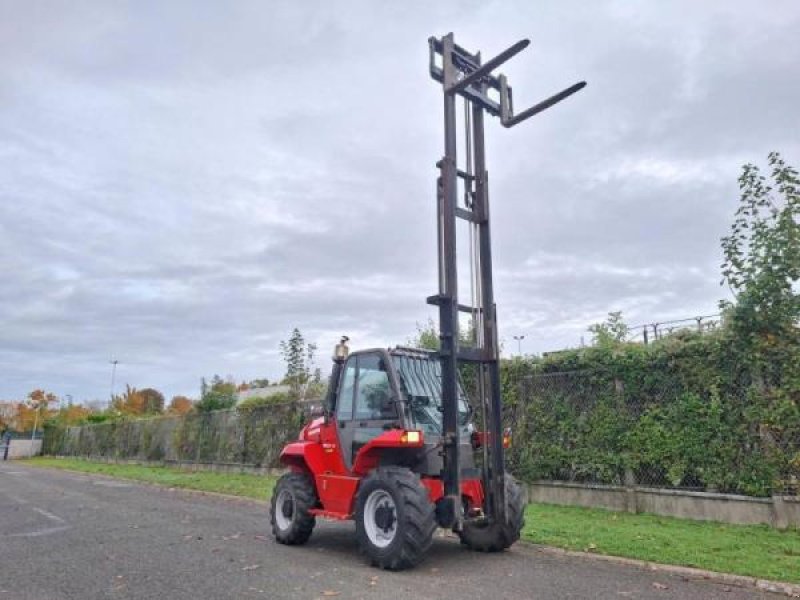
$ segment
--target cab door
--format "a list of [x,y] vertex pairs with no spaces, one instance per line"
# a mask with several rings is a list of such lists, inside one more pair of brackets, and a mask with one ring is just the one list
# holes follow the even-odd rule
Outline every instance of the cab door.
[[352,448],[354,428],[353,419],[354,397],[357,368],[357,355],[352,355],[347,359],[341,378],[336,406],[336,422],[338,430],[338,438],[343,460],[347,469],[350,470],[352,466]]
[[388,358],[384,353],[377,351],[357,354],[348,358],[343,376],[337,408],[337,420],[339,428],[339,438],[344,461],[348,469],[352,468],[353,461],[359,449],[371,440],[390,428],[399,425],[397,406],[397,399],[393,393],[387,362]]

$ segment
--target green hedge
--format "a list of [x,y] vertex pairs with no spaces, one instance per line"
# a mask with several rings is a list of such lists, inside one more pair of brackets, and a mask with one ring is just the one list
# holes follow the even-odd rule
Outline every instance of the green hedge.
[[515,445],[510,454],[512,468],[525,479],[551,479],[615,484],[634,483],[648,485],[689,487],[760,496],[776,493],[796,493],[800,476],[800,349],[797,336],[762,340],[758,352],[747,355],[729,331],[721,330],[709,333],[682,332],[648,346],[621,343],[565,352],[538,359],[508,361],[502,370],[504,397],[508,421],[516,430]]
[[296,438],[304,420],[304,413],[295,403],[273,404],[266,406],[188,414],[182,417],[161,417],[145,419],[123,419],[101,423],[67,427],[50,426],[46,431],[42,453],[52,455],[98,457],[118,459],[161,460],[226,464],[242,464],[258,466],[278,466],[277,458],[285,443]]
[[[745,337],[725,328],[705,334],[681,332],[649,345],[618,343],[559,353],[542,358],[503,360],[501,370],[505,417],[515,433],[508,459],[512,470],[525,480],[550,479],[585,482],[686,487],[761,496],[777,493],[796,493],[800,476],[800,337],[796,330],[778,338],[768,335]],[[118,421],[61,429],[47,428],[43,450],[46,454],[252,464],[274,467],[282,445],[296,437],[305,417],[294,403],[256,402],[236,410],[194,414],[184,417]],[[465,384],[470,388],[469,371],[464,371]]]

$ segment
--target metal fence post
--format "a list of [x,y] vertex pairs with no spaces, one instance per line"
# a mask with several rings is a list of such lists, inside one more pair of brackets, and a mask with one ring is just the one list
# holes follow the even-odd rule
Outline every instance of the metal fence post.
[[205,415],[208,413],[202,413],[199,417],[200,421],[196,430],[195,445],[195,449],[194,468],[196,471],[196,465],[198,464],[200,455],[200,447],[202,434],[201,431],[204,425],[205,421]]
[[[626,512],[631,513],[637,513],[636,481],[636,476],[634,471],[626,459],[624,466],[623,481],[625,488],[625,504]],[[627,412],[625,398],[625,391],[624,382],[616,376],[614,382],[614,389],[617,400],[617,405],[621,417]]]

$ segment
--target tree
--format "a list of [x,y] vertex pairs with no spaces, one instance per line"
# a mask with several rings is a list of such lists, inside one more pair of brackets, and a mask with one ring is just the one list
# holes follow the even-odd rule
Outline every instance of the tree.
[[800,296],[797,289],[797,283],[800,276],[800,179],[797,171],[786,163],[776,151],[768,155],[768,162],[771,169],[770,180],[763,176],[756,165],[746,163],[739,178],[740,202],[729,235],[722,238],[723,261],[722,266],[722,284],[727,284],[736,298],[735,306],[728,303],[722,303],[736,323],[752,334],[766,334],[779,335],[794,328],[800,316]]
[[[423,325],[419,323],[416,324],[417,330],[416,336],[407,341],[411,347],[429,350],[438,351],[440,347],[439,332],[438,326],[433,318],[428,318],[427,322]],[[471,322],[467,328],[460,328],[459,333],[460,344],[466,346],[471,346],[475,344],[474,328]]]
[[74,404],[70,404],[59,409],[48,421],[47,423],[62,426],[66,426],[79,425],[85,423],[92,414],[92,410],[85,406]]
[[220,376],[215,374],[212,379],[210,387],[203,377],[201,381],[201,398],[195,405],[196,410],[200,412],[206,412],[231,408],[236,405],[237,399],[236,384],[231,381],[225,381]]
[[126,391],[121,395],[115,395],[112,399],[111,406],[117,412],[124,415],[139,416],[146,415],[159,414],[163,412],[165,400],[162,393],[152,388],[145,388],[140,391],[126,383]]
[[185,396],[177,395],[172,398],[166,413],[173,415],[184,415],[188,413],[192,410],[193,404],[191,399]]
[[624,322],[621,311],[609,312],[605,322],[592,325],[587,330],[594,335],[593,339],[595,344],[602,347],[606,347],[626,341],[629,331],[629,327]]
[[56,403],[57,399],[55,395],[40,389],[36,389],[29,394],[25,402],[19,405],[16,417],[13,420],[14,427],[19,431],[30,431],[38,429],[46,418],[50,417],[49,409],[50,405]]
[[416,324],[417,330],[416,336],[412,338],[408,341],[409,345],[413,347],[437,351],[440,346],[439,335],[437,326],[432,318],[429,317],[425,325],[418,323]]
[[160,414],[164,412],[165,399],[162,393],[153,388],[146,388],[139,391],[139,393],[142,399],[142,406],[143,414]]
[[311,343],[307,344],[299,329],[295,327],[288,341],[280,341],[280,352],[286,363],[286,373],[282,383],[289,385],[293,398],[304,398],[308,385],[312,377],[313,361],[316,350],[316,345]]

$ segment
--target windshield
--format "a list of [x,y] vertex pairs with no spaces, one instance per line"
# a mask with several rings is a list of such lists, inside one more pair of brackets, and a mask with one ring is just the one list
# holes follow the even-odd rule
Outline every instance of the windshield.
[[[405,355],[392,355],[399,376],[401,388],[407,399],[409,408],[416,427],[421,429],[427,434],[442,434],[442,425],[441,364],[438,359]],[[459,426],[464,427],[468,424],[470,414],[465,395],[459,382],[458,389],[458,398]]]

